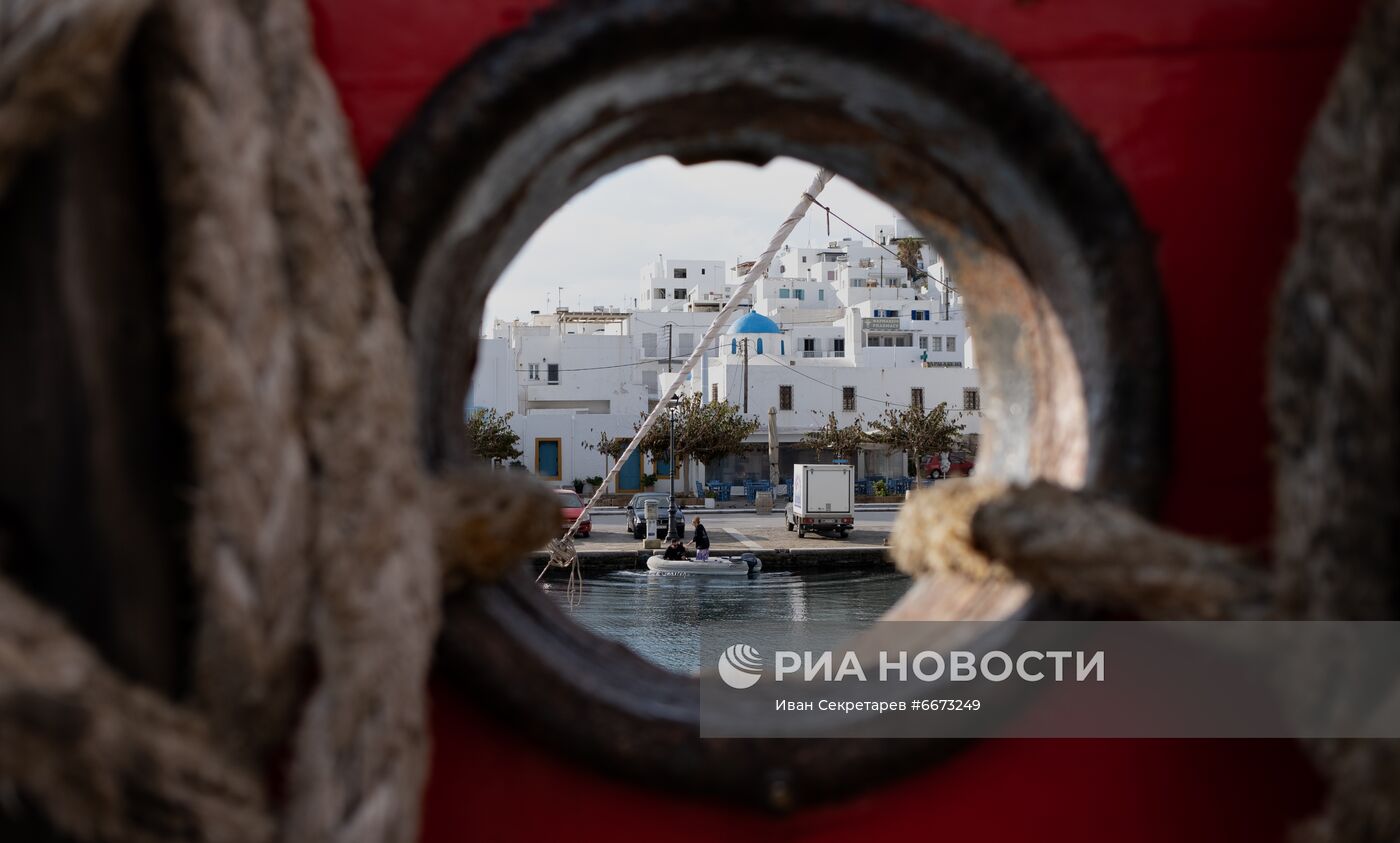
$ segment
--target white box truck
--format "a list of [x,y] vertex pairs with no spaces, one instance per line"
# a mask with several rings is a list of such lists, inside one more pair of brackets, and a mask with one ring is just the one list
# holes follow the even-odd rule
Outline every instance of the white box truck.
[[822,465],[818,464],[796,464],[793,470],[793,485],[791,501],[785,509],[788,531],[797,531],[799,539],[808,532],[816,532],[845,538],[854,523],[854,466],[847,464]]

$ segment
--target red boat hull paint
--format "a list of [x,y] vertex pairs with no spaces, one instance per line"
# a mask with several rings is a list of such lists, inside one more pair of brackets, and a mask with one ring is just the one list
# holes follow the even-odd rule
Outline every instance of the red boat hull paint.
[[[1271,296],[1295,229],[1295,209],[1290,184],[1304,138],[1357,14],[1356,2],[1223,0],[1135,3],[1118,0],[932,0],[924,4],[996,42],[1035,73],[1096,138],[1156,240],[1172,339],[1173,453],[1161,520],[1190,533],[1256,544],[1268,535],[1271,515],[1264,370]],[[433,701],[434,761],[426,800],[425,841],[664,836],[668,839],[807,840],[903,837],[1110,840],[1280,840],[1287,824],[1316,808],[1319,787],[1294,746],[1277,742],[1065,741],[985,741],[949,762],[852,801],[779,818],[641,790],[560,760],[438,685]],[[501,0],[455,3],[408,0],[311,0],[318,46],[350,119],[360,158],[369,168],[442,75],[486,42],[523,24],[544,3]]]

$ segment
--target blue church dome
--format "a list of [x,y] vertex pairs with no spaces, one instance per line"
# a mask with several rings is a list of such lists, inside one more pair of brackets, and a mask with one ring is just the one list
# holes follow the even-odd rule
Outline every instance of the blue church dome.
[[782,332],[779,326],[771,319],[756,311],[750,311],[731,326],[727,333],[731,335],[746,334],[778,334]]

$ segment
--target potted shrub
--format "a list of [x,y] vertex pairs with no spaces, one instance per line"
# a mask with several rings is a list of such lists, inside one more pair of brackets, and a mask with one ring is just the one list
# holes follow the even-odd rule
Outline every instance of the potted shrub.
[[574,478],[572,481],[572,486],[576,494],[582,495],[584,491],[584,481],[579,478]]
[[884,479],[875,481],[873,490],[875,495],[881,497],[886,496],[887,492],[886,482]]
[[585,491],[590,494],[600,488],[603,483],[603,477],[600,475],[595,475],[585,479],[586,486]]
[[657,475],[653,474],[643,474],[641,479],[643,490],[648,492],[655,491],[655,484],[657,480]]
[[715,509],[717,504],[717,494],[715,490],[711,489],[707,489],[705,492],[704,503],[704,508],[709,509]]

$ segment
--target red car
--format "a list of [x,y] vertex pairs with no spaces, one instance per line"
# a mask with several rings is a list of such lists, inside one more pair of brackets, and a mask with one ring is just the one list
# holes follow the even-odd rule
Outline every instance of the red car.
[[[556,493],[560,499],[563,529],[567,530],[582,512],[585,505],[578,494],[571,489],[555,489]],[[591,517],[581,523],[575,535],[581,538],[588,538],[591,533]]]
[[[971,456],[963,453],[949,453],[950,464],[946,476],[953,477],[966,477],[971,475],[975,464]],[[937,454],[927,460],[923,466],[923,474],[930,479],[940,479],[945,475],[941,468],[941,459]]]

